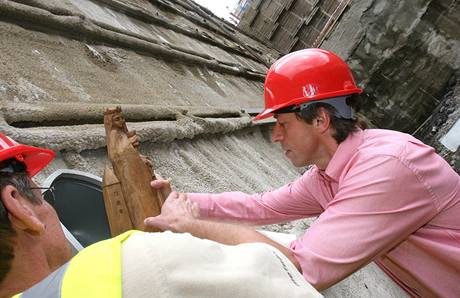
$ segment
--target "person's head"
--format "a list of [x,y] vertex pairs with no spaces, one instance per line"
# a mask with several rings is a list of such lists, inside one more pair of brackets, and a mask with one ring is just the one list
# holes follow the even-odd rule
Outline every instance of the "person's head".
[[[43,198],[40,190],[31,178],[49,163],[55,156],[53,151],[19,144],[10,138],[0,133],[0,259],[0,288],[21,289],[15,284],[27,280],[33,280],[37,278],[44,272],[49,272],[55,270],[69,259],[71,255],[70,247],[66,240],[56,213],[53,209]],[[28,272],[20,272],[26,268],[29,268]],[[19,275],[23,279],[18,279]]]
[[274,115],[277,120],[272,136],[273,141],[280,142],[288,157],[295,166],[304,166],[310,164],[325,166],[339,144],[360,127],[358,120],[354,117],[354,113],[359,107],[359,99],[357,95],[363,91],[356,85],[350,70],[344,61],[334,54],[328,51],[320,49],[306,49],[291,53],[281,58],[272,65],[267,74],[264,86],[265,110],[255,117],[255,121],[269,117]]

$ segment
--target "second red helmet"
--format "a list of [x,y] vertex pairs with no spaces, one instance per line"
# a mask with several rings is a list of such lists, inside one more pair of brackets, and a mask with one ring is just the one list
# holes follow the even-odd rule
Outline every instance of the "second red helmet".
[[28,172],[31,177],[38,173],[54,159],[55,155],[53,151],[46,149],[30,146],[25,145],[18,143],[9,137],[0,132],[0,162],[13,158],[21,162],[25,163]]

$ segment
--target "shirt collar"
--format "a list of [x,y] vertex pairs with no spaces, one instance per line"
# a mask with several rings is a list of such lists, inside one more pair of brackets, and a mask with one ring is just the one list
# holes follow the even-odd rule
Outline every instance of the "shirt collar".
[[330,178],[336,181],[338,181],[341,174],[346,164],[350,159],[351,156],[355,153],[357,149],[361,144],[363,140],[364,131],[360,129],[359,130],[351,134],[341,143],[339,145],[337,149],[324,172]]

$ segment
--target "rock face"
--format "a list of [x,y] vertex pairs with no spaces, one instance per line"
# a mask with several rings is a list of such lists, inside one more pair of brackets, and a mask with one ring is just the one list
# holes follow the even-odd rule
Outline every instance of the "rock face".
[[460,120],[460,83],[456,82],[445,95],[441,102],[431,115],[419,129],[415,132],[415,136],[432,145],[451,165],[460,175]]
[[[335,52],[349,63],[359,84],[365,89],[363,111],[366,116],[376,127],[393,129],[413,134],[427,120],[439,117],[453,123],[457,120],[458,113],[440,114],[441,103],[457,79],[460,66],[460,30],[460,10],[457,1],[432,1],[428,0],[404,1],[390,1],[360,0],[354,1],[254,1],[243,13],[240,27],[244,30],[251,29],[260,32],[261,41],[282,51],[296,50],[297,46],[285,47],[290,42],[282,42],[276,38],[278,32],[284,32],[292,45],[301,43],[307,47],[320,46]],[[430,136],[422,134],[420,129],[416,134],[419,138],[441,150]],[[457,158],[455,154],[445,154],[445,158],[459,171],[458,164],[453,159]],[[304,35],[299,34],[305,27],[317,34]],[[301,3],[305,6],[305,10],[294,10]],[[285,19],[289,19],[290,24],[294,22],[300,26],[289,26]],[[327,32],[326,39],[322,40],[321,32]],[[341,5],[345,2],[349,5],[345,10]]]
[[[362,13],[357,24],[363,31],[356,37],[354,45],[350,45],[348,53],[341,51],[352,65],[358,79],[365,88],[367,97],[364,106],[365,112],[374,124],[379,127],[395,129],[410,133],[414,132],[431,114],[433,110],[439,103],[446,91],[446,87],[460,66],[460,53],[458,49],[460,33],[455,29],[460,21],[454,8],[447,6],[442,6],[439,1],[368,1],[368,6],[364,9],[359,9]],[[340,48],[340,38],[334,38],[335,30],[329,40],[323,43],[323,47],[335,50]],[[348,27],[352,21],[346,18],[346,13],[338,26]],[[350,11],[359,10],[352,4]]]

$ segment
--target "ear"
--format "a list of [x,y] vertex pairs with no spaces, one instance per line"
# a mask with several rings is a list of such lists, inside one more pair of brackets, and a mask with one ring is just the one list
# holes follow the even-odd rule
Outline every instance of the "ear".
[[314,119],[314,123],[313,124],[319,133],[324,134],[330,127],[331,119],[329,114],[324,108],[320,108],[318,112],[318,116]]
[[26,200],[19,192],[16,187],[11,185],[7,185],[2,189],[1,194],[1,199],[8,213],[9,218],[12,225],[16,230],[21,230],[29,233],[34,235],[38,235],[44,232],[45,226],[39,219],[33,211],[31,207],[26,204]]

